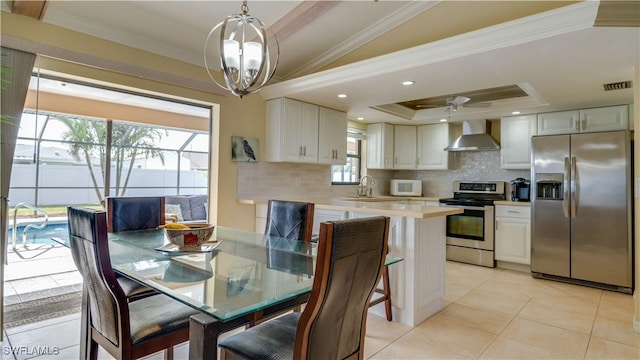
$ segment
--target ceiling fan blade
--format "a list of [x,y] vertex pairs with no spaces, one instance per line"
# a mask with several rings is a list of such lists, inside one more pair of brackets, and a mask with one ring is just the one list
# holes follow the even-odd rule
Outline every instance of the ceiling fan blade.
[[447,104],[452,105],[461,105],[471,100],[470,98],[462,96],[456,96],[455,98],[447,100]]
[[434,108],[438,108],[443,107],[443,105],[425,104],[417,104],[419,105],[414,105],[418,108],[423,108],[427,109]]
[[477,108],[486,108],[491,106],[493,104],[490,102],[478,102],[476,103],[471,103],[463,105],[463,107],[468,108],[474,107]]

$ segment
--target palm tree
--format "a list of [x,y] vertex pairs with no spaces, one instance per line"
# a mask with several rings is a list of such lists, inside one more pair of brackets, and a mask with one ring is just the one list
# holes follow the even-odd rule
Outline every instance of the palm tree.
[[[163,131],[158,129],[121,123],[114,123],[112,130],[112,138],[111,159],[115,166],[115,196],[124,196],[129,180],[137,158],[159,157],[164,165],[164,154],[154,145],[163,137]],[[62,134],[64,140],[69,141],[69,153],[77,159],[83,158],[89,170],[94,189],[99,202],[103,204],[103,197],[94,168],[94,159],[99,159],[100,173],[104,184],[106,159],[107,122],[82,119],[66,118],[61,118],[60,121],[70,129]]]

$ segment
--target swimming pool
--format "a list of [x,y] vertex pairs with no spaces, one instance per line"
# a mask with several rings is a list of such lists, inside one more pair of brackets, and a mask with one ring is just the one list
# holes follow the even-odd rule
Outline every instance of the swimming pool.
[[[50,238],[55,237],[64,239],[68,239],[68,226],[66,222],[61,223],[49,223],[42,229],[30,228],[27,234],[27,245],[32,244],[40,244],[61,245]],[[16,244],[19,246],[22,242],[23,230],[27,224],[22,225],[18,225],[16,233]],[[8,232],[8,243],[12,245],[12,238],[13,226],[10,226]]]

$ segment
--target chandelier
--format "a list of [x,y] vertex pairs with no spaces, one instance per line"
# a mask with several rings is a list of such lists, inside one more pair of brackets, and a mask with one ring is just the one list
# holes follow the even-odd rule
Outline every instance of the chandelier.
[[[236,14],[227,16],[224,21],[212,28],[207,37],[204,49],[204,57],[205,67],[210,77],[217,85],[241,98],[246,95],[258,91],[273,77],[277,66],[279,55],[279,47],[275,34],[272,38],[275,42],[275,46],[271,53],[268,44],[266,32],[264,25],[259,19],[249,14],[246,0],[244,0],[241,9],[243,14]],[[208,54],[209,41],[214,44],[212,53],[216,53],[215,49],[219,50],[219,63],[224,76],[224,85],[217,81],[212,74],[209,68]],[[275,52],[275,59],[271,59]]]

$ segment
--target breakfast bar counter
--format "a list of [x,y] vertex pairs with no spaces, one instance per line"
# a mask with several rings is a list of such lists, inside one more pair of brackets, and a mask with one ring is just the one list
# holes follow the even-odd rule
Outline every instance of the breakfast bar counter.
[[[461,213],[463,209],[412,204],[399,200],[387,200],[375,201],[376,198],[351,199],[343,198],[310,198],[276,197],[280,200],[311,202],[315,204],[314,229],[323,221],[357,218],[380,215],[389,216],[391,221],[389,235],[389,254],[405,260],[389,267],[393,319],[413,327],[442,309],[442,299],[444,295],[446,252],[446,216]],[[260,214],[262,208],[265,212],[267,200],[261,199],[238,200],[242,203],[256,205],[256,213],[258,218],[267,214]],[[382,305],[376,305],[369,310],[378,315],[384,316],[384,309]]]

